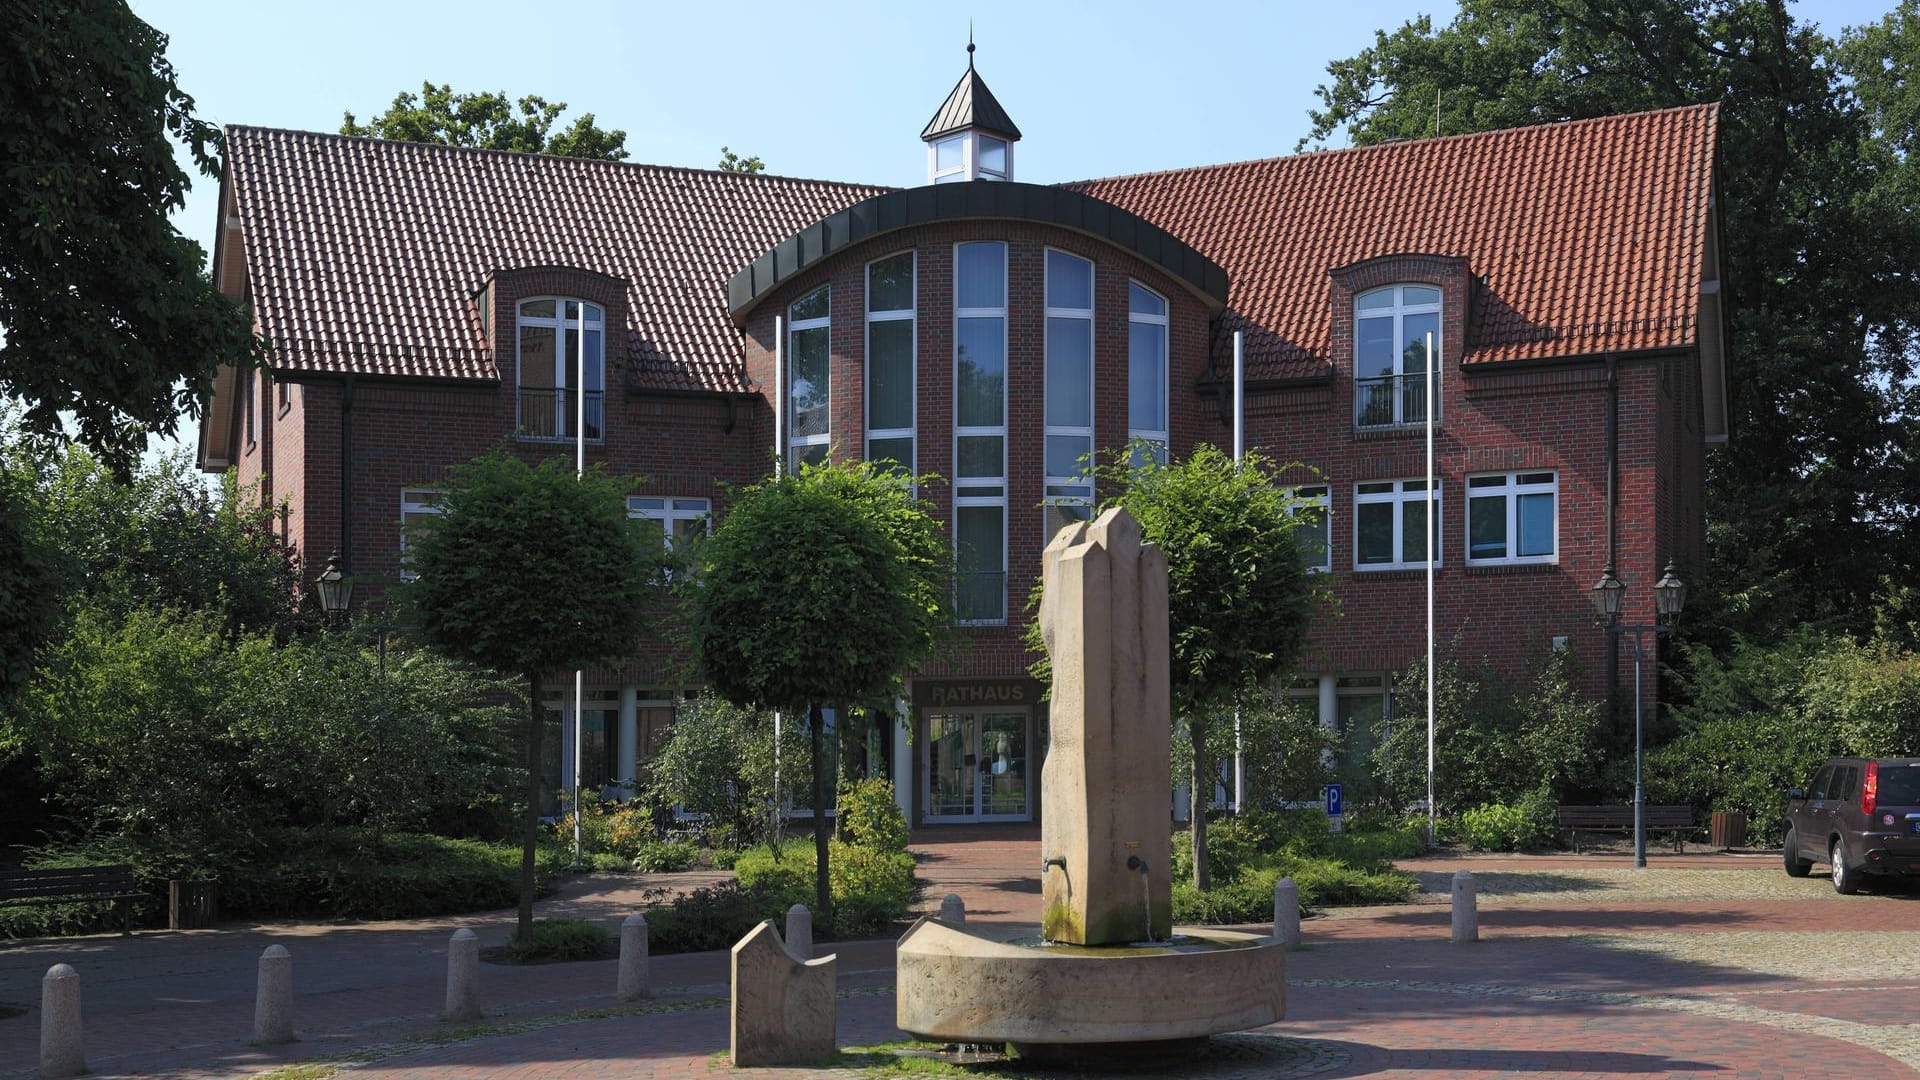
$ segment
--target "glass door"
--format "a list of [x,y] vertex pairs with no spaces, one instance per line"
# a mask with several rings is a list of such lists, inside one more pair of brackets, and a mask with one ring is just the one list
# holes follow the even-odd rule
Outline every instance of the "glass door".
[[924,766],[926,819],[931,822],[993,821],[1022,821],[1031,820],[1026,711],[1002,712],[966,712],[929,714]]

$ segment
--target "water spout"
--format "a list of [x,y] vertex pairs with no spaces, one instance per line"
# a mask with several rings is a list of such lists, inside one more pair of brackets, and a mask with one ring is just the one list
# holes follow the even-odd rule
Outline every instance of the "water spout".
[[1146,940],[1150,943],[1155,941],[1153,924],[1151,894],[1151,882],[1148,865],[1138,854],[1128,856],[1126,867],[1137,872],[1140,876],[1143,893],[1143,913],[1145,917]]
[[1050,858],[1043,857],[1042,862],[1043,876],[1048,868],[1055,866],[1060,867],[1064,872],[1067,867],[1066,859],[1062,856],[1055,856]]

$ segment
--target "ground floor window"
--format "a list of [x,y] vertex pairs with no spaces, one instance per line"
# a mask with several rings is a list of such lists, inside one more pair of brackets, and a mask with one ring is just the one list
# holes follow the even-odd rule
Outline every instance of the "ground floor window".
[[1033,790],[1028,709],[1006,710],[940,710],[926,713],[922,764],[924,817],[929,821],[1010,821],[1031,819]]

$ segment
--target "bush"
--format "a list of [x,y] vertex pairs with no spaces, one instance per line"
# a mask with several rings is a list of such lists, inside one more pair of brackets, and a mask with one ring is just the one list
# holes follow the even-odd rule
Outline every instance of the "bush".
[[1555,833],[1552,804],[1547,800],[1543,820],[1541,799],[1531,799],[1515,804],[1488,804],[1464,810],[1459,816],[1460,829],[1465,840],[1475,849],[1489,851],[1523,851],[1541,847],[1552,839]]
[[[841,939],[880,933],[905,917],[915,892],[914,865],[911,855],[833,841],[830,846],[829,881],[834,910],[831,926],[816,931]],[[810,850],[794,846],[781,857],[765,846],[743,851],[733,868],[743,888],[777,899],[779,913],[795,903],[811,906],[813,899],[813,863]]]
[[1330,858],[1280,856],[1269,866],[1255,869],[1232,881],[1219,884],[1207,892],[1196,891],[1189,882],[1176,881],[1174,888],[1174,921],[1200,925],[1264,923],[1272,920],[1274,886],[1282,877],[1291,877],[1297,885],[1302,912],[1326,906],[1405,903],[1419,887],[1415,877],[1392,869],[1372,869],[1347,865]]
[[532,924],[530,934],[524,937],[517,932],[504,948],[505,957],[514,964],[547,961],[570,961],[603,959],[614,952],[611,936],[602,928],[587,921],[575,919],[535,919]]
[[909,825],[896,800],[894,786],[885,779],[869,778],[842,785],[838,794],[838,823],[842,839],[850,844],[890,852],[904,852],[908,849]]
[[652,953],[698,952],[729,948],[763,919],[781,919],[790,902],[785,896],[764,887],[747,887],[736,881],[726,881],[685,894],[672,903],[647,911],[649,948]]
[[697,862],[699,850],[691,840],[663,840],[642,844],[631,857],[630,866],[632,870],[653,873],[686,871]]

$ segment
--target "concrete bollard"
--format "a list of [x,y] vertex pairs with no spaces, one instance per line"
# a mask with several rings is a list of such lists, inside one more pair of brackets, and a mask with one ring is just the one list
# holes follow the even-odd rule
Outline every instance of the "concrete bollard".
[[71,965],[60,963],[51,967],[43,978],[40,1056],[40,1076],[50,1078],[77,1076],[87,1072],[83,1048],[80,977]]
[[958,894],[949,893],[943,897],[937,917],[940,922],[955,926],[964,925],[966,921],[966,915],[963,900]]
[[1472,874],[1465,870],[1454,873],[1451,884],[1451,940],[1456,943],[1474,942],[1478,940],[1477,907],[1477,890]]
[[294,1041],[292,1014],[292,959],[287,949],[277,943],[266,948],[259,959],[254,1024],[254,1041],[263,1044],[280,1044]]
[[1290,878],[1281,878],[1276,882],[1274,890],[1274,936],[1287,949],[1297,948],[1301,942],[1300,915],[1297,884]]
[[649,955],[648,927],[644,915],[637,913],[627,916],[621,926],[617,989],[619,998],[630,1000],[649,996],[648,983]]
[[803,904],[794,904],[787,912],[785,927],[784,941],[789,951],[803,959],[810,958],[813,951],[812,923],[810,910]]
[[472,930],[463,928],[452,934],[448,950],[446,1001],[444,1018],[450,1021],[470,1021],[479,1019],[481,1013],[478,1002],[477,981],[479,957],[478,939]]

